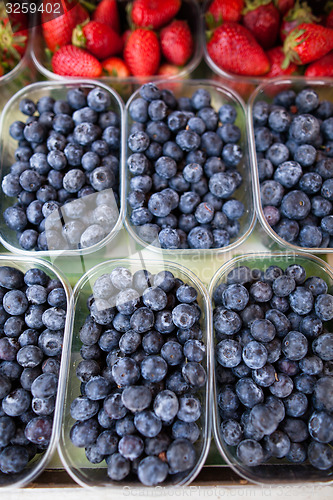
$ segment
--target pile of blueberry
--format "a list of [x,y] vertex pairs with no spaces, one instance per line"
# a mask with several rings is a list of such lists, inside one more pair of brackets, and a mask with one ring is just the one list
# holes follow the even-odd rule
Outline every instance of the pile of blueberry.
[[119,154],[120,144],[120,126],[118,114],[111,110],[111,96],[106,90],[96,87],[91,89],[76,87],[68,91],[66,100],[56,100],[50,96],[41,97],[36,104],[28,98],[21,99],[19,106],[21,112],[27,116],[26,122],[16,121],[10,125],[9,134],[19,143],[15,153],[15,161],[10,168],[10,172],[2,179],[2,190],[6,196],[16,198],[15,203],[4,211],[3,216],[6,225],[17,234],[19,245],[26,250],[48,250],[86,248],[99,242],[108,234],[118,219]]
[[155,275],[146,270],[139,270],[132,275],[127,268],[117,267],[109,274],[105,274],[98,278],[93,287],[93,294],[88,300],[89,314],[79,333],[82,342],[81,355],[83,359],[77,366],[76,374],[81,382],[81,395],[72,402],[70,411],[75,423],[70,430],[70,439],[74,445],[85,449],[87,459],[94,464],[106,461],[108,475],[114,482],[137,477],[143,484],[149,486],[160,484],[170,475],[177,479],[189,473],[198,461],[195,443],[202,438],[201,423],[196,423],[201,417],[201,401],[205,394],[206,372],[202,364],[206,357],[200,324],[201,310],[198,304],[196,289],[177,278],[169,271],[162,271]]
[[1,401],[0,418],[0,471],[5,474],[16,474],[21,472],[35,455],[44,452],[50,442],[57,390],[67,305],[66,293],[59,279],[52,279],[42,270],[33,267],[24,273],[14,267],[2,266],[0,270],[0,294],[1,298],[0,315],[1,332],[0,337],[0,397]]
[[327,293],[329,287],[323,279],[315,276],[307,277],[305,269],[295,262],[284,270],[273,264],[264,271],[243,266],[236,267],[228,274],[226,282],[217,286],[214,292],[214,323],[216,342],[216,376],[219,389],[217,402],[221,420],[221,434],[223,442],[234,449],[240,462],[248,466],[257,466],[271,459],[283,459],[295,464],[307,462],[319,470],[333,470],[333,383],[333,335],[327,323],[333,318],[333,296]]
[[257,154],[261,201],[264,215],[268,223],[283,240],[302,247],[321,248],[333,247],[333,103],[326,100],[320,101],[317,92],[309,87],[297,93],[292,90],[284,90],[275,97],[271,105],[264,101],[257,101],[253,108],[253,117],[255,140]]
[[210,93],[204,89],[196,90],[191,98],[181,97],[177,100],[170,90],[159,90],[154,84],[146,84],[140,90],[140,96],[131,102],[128,110],[133,123],[129,131],[128,142],[129,154],[127,166],[131,176],[127,200],[131,210],[130,221],[135,226],[138,235],[145,241],[167,249],[204,249],[225,247],[239,235],[240,224],[239,220],[245,212],[244,204],[232,197],[242,182],[242,176],[237,169],[243,158],[243,152],[240,145],[241,131],[235,124],[237,113],[235,108],[229,104],[225,104],[217,111],[212,107]]

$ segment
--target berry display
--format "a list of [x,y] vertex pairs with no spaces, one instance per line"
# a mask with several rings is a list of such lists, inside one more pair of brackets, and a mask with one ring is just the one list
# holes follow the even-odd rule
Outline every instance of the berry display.
[[[296,261],[283,269],[275,264],[263,269],[240,265],[232,270],[214,290],[214,317],[217,394],[217,408],[221,420],[220,433],[224,446],[232,447],[239,461],[246,466],[253,467],[280,459],[299,464],[308,463],[322,471],[331,470],[333,466],[333,456],[331,447],[333,414],[332,393],[333,382],[332,371],[326,368],[333,358],[333,339],[328,321],[333,319],[333,296],[328,293],[328,286],[325,279],[309,275],[301,264]],[[280,304],[275,297],[284,299]]]
[[271,78],[279,76],[301,75],[319,77],[331,77],[333,73],[333,61],[332,57],[333,41],[333,13],[331,4],[327,4],[324,11],[323,5],[312,2],[296,0],[277,1],[273,0],[235,0],[226,3],[222,0],[212,0],[207,3],[205,16],[206,24],[206,40],[207,62],[215,71],[217,67],[224,72],[250,77]]
[[[52,424],[55,407],[64,332],[67,301],[65,291],[61,282],[57,279],[52,279],[41,269],[31,268],[24,273],[15,267],[0,266],[1,310],[1,323],[2,333],[0,341],[0,392],[1,404],[0,429],[0,472],[9,475],[14,475],[23,471],[34,457],[45,452],[49,445],[52,433]],[[63,295],[62,301],[55,307],[50,304],[55,294]],[[38,304],[36,304],[36,290],[38,290]]]
[[119,214],[119,160],[121,143],[119,115],[112,108],[111,96],[105,89],[97,87],[91,89],[77,86],[68,90],[66,100],[56,100],[50,96],[43,96],[36,103],[26,97],[20,101],[20,110],[26,117],[25,122],[17,120],[10,125],[9,134],[18,144],[9,172],[2,178],[2,191],[10,200],[3,214],[4,223],[16,233],[19,246],[25,250],[60,250],[86,248],[95,244],[105,238],[116,224]]
[[28,16],[17,9],[13,9],[9,16],[3,1],[0,4],[0,78],[15,68],[22,58],[24,56],[28,40]]
[[253,108],[253,119],[260,187],[261,205],[267,222],[283,241],[306,248],[332,248],[332,235],[331,220],[333,216],[332,200],[333,166],[330,150],[331,140],[331,124],[333,113],[333,105],[327,100],[321,100],[315,89],[307,87],[297,93],[291,89],[282,90],[274,98],[271,104],[258,99]]
[[135,475],[145,486],[156,486],[175,474],[187,475],[196,465],[198,458],[198,447],[203,431],[201,422],[207,379],[205,368],[206,349],[200,324],[201,311],[196,288],[175,277],[170,271],[161,271],[154,275],[143,269],[132,274],[126,267],[116,267],[112,271],[99,277],[93,286],[93,295],[88,304],[89,314],[79,332],[82,343],[81,358],[76,368],[76,374],[81,382],[81,394],[72,401],[70,412],[75,422],[70,431],[70,439],[75,446],[85,449],[87,459],[93,464],[106,460],[108,477],[114,481],[121,481]]
[[119,2],[115,0],[93,0],[87,3],[78,3],[70,9],[65,0],[60,0],[63,11],[62,15],[55,15],[48,10],[55,0],[43,0],[40,8],[43,12],[41,18],[42,34],[47,48],[44,57],[45,65],[57,74],[67,76],[79,76],[97,78],[103,76],[120,77],[161,75],[172,76],[179,74],[191,60],[196,50],[196,31],[199,27],[199,8],[192,3],[180,0],[161,0],[157,2],[150,0],[134,0],[130,2]]
[[131,101],[128,111],[133,122],[128,133],[128,155],[127,166],[130,176],[129,187],[127,199],[130,211],[130,221],[139,236],[145,241],[166,249],[200,249],[219,248],[227,246],[237,238],[246,210],[242,202],[235,198],[243,179],[239,169],[242,165],[243,153],[240,143],[241,131],[235,123],[237,112],[233,105],[225,103],[216,111],[212,105],[210,92],[205,89],[199,89],[194,92],[191,98],[185,97],[176,98],[171,90],[161,90],[152,83],[141,86],[138,97]]

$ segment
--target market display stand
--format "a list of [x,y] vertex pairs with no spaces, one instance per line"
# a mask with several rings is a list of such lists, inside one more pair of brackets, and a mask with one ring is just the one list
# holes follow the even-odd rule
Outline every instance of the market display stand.
[[[92,489],[82,489],[72,480],[64,469],[57,454],[54,455],[46,470],[32,483],[22,490],[0,490],[0,499],[13,500],[21,499],[28,500],[50,500],[62,498],[62,500],[95,500],[98,494],[105,500],[129,497],[142,498],[152,497],[165,498],[171,497],[210,498],[270,498],[274,499],[289,498],[296,500],[333,500],[333,486],[318,485],[306,483],[297,485],[281,485],[261,486],[251,484],[233,472],[217,451],[212,437],[211,447],[205,466],[191,485],[184,488],[167,488],[163,487],[149,488],[134,488],[127,486],[105,488],[101,491]],[[82,257],[58,257],[50,260],[63,272],[73,287],[87,270],[99,263],[109,259],[138,258],[144,263],[153,260],[169,260],[168,256],[139,247],[130,237],[124,227],[110,245],[93,254]],[[287,250],[271,239],[257,221],[252,234],[238,247],[229,252],[201,257],[197,255],[180,255],[171,259],[190,269],[207,287],[215,272],[226,262],[236,256],[251,253],[280,251],[287,254]],[[199,80],[205,78],[216,78],[202,61],[199,68],[190,76]],[[43,79],[34,69],[29,76],[33,82]],[[333,254],[319,256],[333,266]],[[218,79],[219,83],[232,87],[232,81]],[[5,248],[0,247],[0,253],[9,254]]]

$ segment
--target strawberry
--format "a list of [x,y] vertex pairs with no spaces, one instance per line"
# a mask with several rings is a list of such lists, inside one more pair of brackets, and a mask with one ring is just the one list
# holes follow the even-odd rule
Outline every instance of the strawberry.
[[333,77],[333,52],[331,52],[326,55],[310,64],[307,68],[305,72],[305,76],[310,77]]
[[131,16],[133,23],[140,27],[151,27],[154,29],[158,29],[170,22],[177,14],[181,6],[181,0],[134,0],[132,7]]
[[282,66],[284,68],[292,61],[299,65],[310,63],[324,56],[333,49],[333,29],[326,28],[322,26],[311,23],[302,23],[288,35],[284,43],[285,60]]
[[247,0],[243,12],[244,16],[243,21],[244,26],[251,32],[262,47],[266,50],[274,46],[279,32],[280,17],[279,12],[271,0]]
[[127,29],[122,35],[123,45],[125,48],[125,44],[126,45],[129,38],[132,32],[130,29]]
[[178,66],[184,66],[193,53],[193,41],[191,32],[186,21],[175,20],[170,24],[161,30],[160,34],[161,50],[165,58],[171,63]]
[[87,24],[79,25],[73,30],[72,43],[78,47],[85,48],[96,57],[101,60],[120,53],[123,47],[123,42],[121,36],[115,31],[107,25],[96,21],[89,21]]
[[295,1],[296,0],[274,0],[275,5],[279,11],[282,15],[286,14],[289,10],[293,8]]
[[100,76],[102,72],[102,67],[99,61],[92,55],[80,48],[70,45],[65,45],[55,52],[52,59],[52,66],[54,73],[65,76],[79,76],[92,78],[96,78]]
[[294,7],[286,13],[282,21],[280,28],[280,38],[283,43],[289,33],[301,23],[311,23],[319,20],[312,14],[312,9],[308,6],[306,2],[301,3],[297,0]]
[[160,76],[167,77],[173,77],[178,75],[179,73],[179,69],[177,66],[170,64],[166,63],[161,65],[158,71],[158,75]]
[[12,25],[8,17],[1,19],[0,22],[0,52],[1,64],[7,65],[7,70],[11,70],[20,60],[24,53],[26,49],[28,34],[27,29],[23,29],[17,26],[18,31],[15,31],[15,25],[12,29]]
[[268,78],[273,78],[279,76],[283,76],[283,75],[287,76],[291,75],[296,74],[298,70],[298,66],[294,63],[290,62],[287,68],[283,69],[282,66],[285,56],[282,46],[275,47],[266,52],[266,54],[271,64],[271,68],[269,72],[264,76]]
[[120,25],[118,9],[116,0],[102,0],[97,6],[95,11],[94,11],[92,19],[107,25],[111,28],[118,33],[120,32]]
[[236,23],[226,22],[215,30],[211,39],[207,44],[207,49],[208,53],[217,66],[227,71],[241,75],[253,75],[251,76],[263,75],[269,71],[270,67],[269,61],[265,53],[249,30],[242,26]]
[[62,15],[54,14],[54,8],[51,14],[46,13],[46,7],[41,15],[43,34],[47,47],[53,52],[58,48],[71,42],[72,32],[76,25],[84,22],[89,16],[86,10],[78,3],[73,7],[70,3],[67,5],[66,0],[44,0],[43,4],[53,4],[61,2],[62,6],[61,6],[64,13]]
[[209,27],[215,27],[225,21],[237,22],[240,21],[244,4],[244,0],[232,0],[228,1],[224,0],[213,0],[206,14],[206,21]]
[[130,76],[130,72],[124,61],[121,59],[116,57],[112,57],[102,61],[102,63],[103,73],[109,76],[124,78],[126,78]]
[[160,47],[157,35],[152,31],[142,28],[138,28],[132,32],[126,44],[124,51],[124,59],[129,69],[134,76],[147,76],[154,75],[158,70],[160,62]]

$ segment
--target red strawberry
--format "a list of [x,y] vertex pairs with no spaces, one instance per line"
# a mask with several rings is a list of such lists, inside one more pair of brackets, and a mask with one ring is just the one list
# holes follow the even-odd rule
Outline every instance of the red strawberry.
[[116,0],[102,0],[97,6],[94,12],[92,17],[94,21],[100,22],[109,26],[118,33],[120,32],[120,25],[118,9]]
[[269,71],[270,67],[269,61],[265,53],[253,36],[246,28],[236,23],[228,23],[226,22],[215,30],[211,39],[207,44],[207,49],[208,53],[217,66],[227,71],[241,75],[253,75],[251,76],[263,75]]
[[299,65],[310,63],[324,56],[333,49],[333,29],[326,28],[322,26],[311,23],[302,23],[289,34],[284,43],[284,52],[286,57],[282,67],[286,67],[291,61]]
[[289,10],[293,8],[295,1],[296,0],[274,0],[275,5],[278,9],[282,15],[286,14]]
[[224,21],[231,21],[236,22],[240,21],[244,4],[244,0],[232,0],[228,1],[224,0],[213,0],[208,10],[206,15],[206,19],[208,26],[212,25],[211,20],[212,15],[216,27],[216,24],[220,24]]
[[127,29],[122,35],[123,45],[125,48],[125,44],[126,45],[129,38],[132,32],[130,29]]
[[162,29],[160,34],[160,38],[162,53],[167,60],[173,64],[179,66],[184,66],[193,53],[193,41],[191,32],[186,21],[174,20],[171,24]]
[[170,22],[177,14],[181,6],[181,0],[134,0],[131,13],[132,20],[134,24],[140,27],[151,27],[154,29],[158,29]]
[[72,41],[73,45],[78,47],[85,48],[96,57],[101,60],[120,53],[123,47],[123,43],[122,39],[118,33],[108,26],[96,21],[90,21],[86,24],[78,25],[73,32]]
[[160,76],[169,77],[173,77],[178,75],[179,73],[179,69],[177,66],[170,64],[166,63],[161,65],[158,71],[158,75]]
[[275,47],[266,52],[266,54],[271,64],[271,68],[269,72],[264,77],[270,78],[274,78],[274,77],[286,75],[287,76],[292,75],[297,73],[298,69],[297,65],[291,62],[286,69],[281,68],[285,58],[285,55],[283,51],[283,47]]
[[130,76],[130,72],[124,61],[121,59],[116,57],[112,57],[103,61],[102,64],[103,71],[106,75],[115,77],[126,78]]
[[280,28],[280,36],[282,43],[291,31],[296,28],[299,24],[304,23],[311,23],[319,20],[312,14],[312,9],[308,6],[306,2],[301,3],[297,0],[294,7],[286,13],[282,21]]
[[280,17],[279,12],[271,0],[247,0],[245,5],[243,21],[244,26],[251,32],[259,43],[264,49],[268,49],[274,46],[279,32]]
[[84,50],[72,45],[66,45],[57,50],[52,59],[52,66],[54,73],[65,76],[79,76],[92,78],[96,78],[100,76],[102,72],[102,67],[99,61],[93,56]]
[[156,74],[160,63],[160,47],[157,35],[152,31],[143,28],[139,28],[131,33],[124,50],[124,56],[125,62],[133,75],[136,76],[148,76]]
[[314,62],[308,66],[305,72],[305,76],[310,77],[333,77],[333,52],[331,52]]
[[[42,26],[44,38],[47,46],[51,51],[55,51],[58,48],[71,42],[72,32],[76,25],[80,24],[89,18],[89,16],[85,9],[78,3],[73,6],[70,2],[67,6],[67,0],[44,0],[43,4],[44,6],[44,11],[42,14]],[[50,15],[46,12],[46,8],[44,4],[57,3],[61,2],[62,11],[65,12],[61,15],[55,13],[55,7]]]
[[15,31],[15,26],[13,26],[14,30],[13,33],[12,25],[7,17],[0,21],[0,55],[1,63],[7,63],[9,67],[7,69],[11,69],[19,62],[25,51],[27,43],[28,33],[27,29],[23,29],[20,31]]

